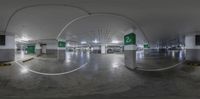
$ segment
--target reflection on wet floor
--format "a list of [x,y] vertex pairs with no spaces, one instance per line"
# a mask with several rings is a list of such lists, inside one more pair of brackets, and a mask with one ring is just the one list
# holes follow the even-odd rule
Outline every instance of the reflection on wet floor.
[[25,51],[18,51],[15,56],[15,60],[21,60],[30,58],[36,55],[32,54],[26,54]]
[[[124,99],[128,98],[151,99],[165,99],[176,97],[183,99],[187,99],[189,97],[199,97],[200,87],[199,83],[200,79],[199,72],[200,68],[198,67],[192,69],[185,68],[184,64],[181,66],[168,71],[160,72],[154,72],[132,71],[128,70],[122,63],[124,62],[124,56],[120,54],[99,54],[77,53],[67,53],[66,57],[66,61],[60,63],[56,61],[56,57],[45,58],[49,55],[39,57],[33,60],[26,63],[25,64],[38,71],[55,73],[60,72],[66,71],[75,68],[72,66],[79,66],[74,64],[81,64],[88,60],[88,64],[84,67],[74,72],[68,74],[56,76],[51,76],[41,75],[30,72],[26,68],[21,68],[18,64],[14,64],[8,67],[0,67],[0,97],[8,99],[19,99],[23,98],[28,99],[55,99],[63,97],[64,98],[68,97],[70,99],[112,99]],[[145,54],[143,58],[144,59],[156,59],[152,57],[159,54],[152,54],[145,58]],[[180,55],[181,54],[171,53],[171,57]],[[163,57],[168,54],[163,55],[159,55]]]
[[169,67],[177,64],[183,61],[184,61],[185,56],[184,58],[184,56],[185,54],[183,50],[179,50],[181,51],[171,51],[161,52],[157,51],[146,53],[143,51],[137,51],[136,56],[137,64],[139,68],[150,69],[156,69]]
[[[43,55],[39,57],[35,57],[34,60],[24,63],[22,63],[24,67],[38,72],[47,73],[60,73],[70,71],[80,67],[81,66],[86,63],[91,63],[93,60],[94,59],[99,56],[98,54],[91,54],[88,52],[67,52],[66,55],[66,59],[63,61],[58,61],[56,55]],[[150,69],[157,69],[164,68],[175,65],[183,61],[184,59],[184,55],[185,55],[184,51],[174,51],[160,52],[156,51],[148,53],[144,53],[144,51],[137,51],[136,55],[137,65],[139,68]],[[105,63],[109,63],[108,65],[114,67],[112,68],[116,68],[120,66],[120,65],[124,65],[124,55],[122,54],[116,54],[121,57],[116,58],[112,58],[114,59]],[[24,55],[23,53],[18,55],[17,54],[18,59],[32,56],[30,55]],[[96,63],[92,63],[95,65],[99,62],[95,60]],[[104,55],[100,55],[102,57]],[[99,61],[101,60],[103,59],[99,59]],[[106,56],[109,56],[109,53],[108,55]],[[112,54],[110,54],[110,55],[114,55]]]
[[88,55],[86,53],[82,54],[84,53],[80,53],[78,54],[69,52],[67,53],[66,54],[66,59],[62,61],[59,60],[58,61],[56,56],[52,57],[51,55],[51,58],[47,58],[48,56],[49,55],[44,55],[39,57],[35,57],[34,60],[27,62],[23,64],[26,68],[39,72],[44,73],[61,73],[70,71],[78,68],[89,61]]

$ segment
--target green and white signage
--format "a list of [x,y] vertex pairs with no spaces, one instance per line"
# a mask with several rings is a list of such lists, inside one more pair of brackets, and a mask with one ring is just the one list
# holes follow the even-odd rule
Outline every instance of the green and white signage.
[[150,48],[149,45],[150,44],[144,44],[144,48]]
[[67,47],[66,46],[66,42],[62,41],[58,41],[58,47],[63,48]]
[[133,33],[131,33],[124,36],[124,45],[136,45],[136,35]]

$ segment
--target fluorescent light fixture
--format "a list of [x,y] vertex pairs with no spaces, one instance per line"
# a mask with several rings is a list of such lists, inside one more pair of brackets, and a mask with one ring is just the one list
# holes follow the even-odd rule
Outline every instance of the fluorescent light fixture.
[[114,68],[118,68],[120,66],[117,64],[112,64],[113,69]]
[[25,37],[20,37],[22,38],[16,38],[15,41],[21,42],[25,42],[31,40]]
[[117,40],[113,40],[114,41],[110,42],[116,44],[120,42]]
[[25,37],[23,37],[22,36],[21,41],[29,41],[29,39]]
[[82,41],[81,44],[86,44],[87,42],[86,41]]
[[94,43],[98,43],[98,41],[96,39],[92,42]]
[[68,48],[70,45],[68,42],[67,44]]

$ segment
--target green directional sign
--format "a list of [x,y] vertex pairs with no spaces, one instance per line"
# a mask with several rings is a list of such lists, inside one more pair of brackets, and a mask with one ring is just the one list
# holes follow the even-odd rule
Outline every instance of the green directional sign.
[[59,47],[63,48],[66,47],[66,42],[62,41],[58,41],[58,47]]
[[144,44],[144,48],[150,48],[148,44]]
[[136,43],[136,35],[133,33],[129,33],[131,34],[128,34],[124,36],[124,44],[127,45],[135,45]]
[[28,45],[26,49],[27,53],[30,54],[34,54],[35,52],[35,46],[33,45]]

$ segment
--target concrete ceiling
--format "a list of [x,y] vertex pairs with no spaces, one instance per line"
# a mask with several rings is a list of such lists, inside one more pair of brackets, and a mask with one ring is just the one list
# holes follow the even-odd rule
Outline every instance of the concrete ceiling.
[[[147,41],[154,42],[160,40],[166,40],[173,39],[182,35],[200,30],[200,13],[199,11],[200,7],[199,5],[200,1],[196,0],[0,0],[0,31],[5,31],[9,34],[15,34],[19,36],[26,36],[33,39],[52,39],[56,38],[62,28],[71,20],[77,17],[85,15],[89,12],[94,13],[113,13],[121,15],[130,18],[135,21],[142,31],[145,35]],[[78,39],[79,40],[83,40],[83,38],[92,41],[85,36],[76,35],[81,33],[79,32],[85,30],[83,31],[88,33],[98,31],[102,29],[105,30],[109,27],[113,31],[111,37],[116,37],[114,36],[119,35],[117,39],[121,40],[121,36],[123,36],[119,34],[126,29],[136,27],[129,24],[131,23],[122,20],[116,21],[116,18],[111,21],[99,22],[93,29],[86,30],[82,29],[84,23],[77,22],[81,24],[74,23],[68,31],[65,31],[66,34],[70,32],[74,32]],[[99,21],[100,20],[104,19],[107,20],[112,18],[102,18],[98,17]],[[18,11],[13,17],[13,13],[21,8],[23,10]],[[64,4],[76,6],[76,7],[63,6]],[[85,24],[93,24],[94,21],[87,22]],[[92,26],[86,25],[84,28],[92,28]],[[81,30],[77,32],[75,29],[76,27]],[[101,39],[105,39],[106,33],[102,32],[105,37]],[[119,26],[123,28],[115,28]],[[34,7],[28,7],[34,5]],[[35,6],[39,4],[41,6]],[[98,34],[96,32],[94,35]],[[117,24],[119,25],[112,25]],[[77,26],[74,25],[77,24]]]
[[82,16],[86,14],[87,13],[76,8],[69,7],[63,6],[56,6],[52,5],[54,6],[40,6],[32,7],[24,9],[17,13],[13,17],[9,24],[8,29],[7,27],[7,32],[16,34],[19,37],[25,37],[31,40],[44,39],[56,39],[56,38],[60,31],[65,25],[67,23],[74,19],[74,18]]
[[137,42],[137,43],[141,44],[145,42],[146,42],[144,37],[142,33],[135,24],[131,21],[123,17],[109,14],[93,14],[95,15],[90,15],[86,17],[80,19],[72,23],[67,27],[65,29],[62,33],[59,38],[64,39],[66,39],[72,41],[85,41],[91,44],[96,40],[98,42],[105,44],[111,43],[114,41],[118,41],[119,43],[123,43],[123,38],[126,33],[130,33],[133,32],[136,34]]

